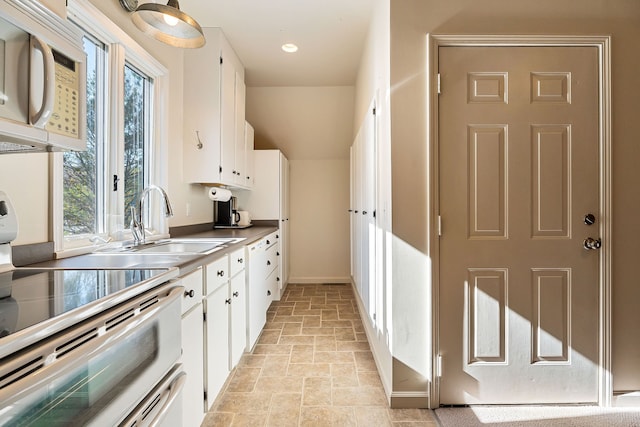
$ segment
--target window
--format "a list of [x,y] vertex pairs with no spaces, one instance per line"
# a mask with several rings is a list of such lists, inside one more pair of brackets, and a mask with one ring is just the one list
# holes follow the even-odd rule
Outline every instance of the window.
[[106,230],[104,217],[105,208],[104,191],[105,133],[104,124],[106,120],[102,106],[105,104],[105,66],[106,48],[104,44],[90,37],[84,37],[83,41],[85,53],[87,54],[87,150],[83,152],[70,152],[64,153],[63,187],[63,199],[64,213],[63,226],[64,236],[68,238],[89,235],[103,234]]
[[[129,226],[131,219],[130,207],[136,204],[143,189],[150,184],[162,186],[167,178],[158,172],[166,169],[166,109],[155,107],[162,104],[154,100],[168,96],[166,81],[167,70],[89,2],[69,0],[68,16],[84,33],[83,43],[87,59],[87,150],[82,152],[54,153],[52,162],[54,243],[59,257],[91,250],[96,243],[110,238],[114,240],[131,240]],[[168,232],[166,220],[161,216],[150,216],[147,211],[145,227],[162,236]]]
[[138,197],[149,181],[148,176],[149,167],[147,165],[150,138],[149,137],[149,123],[150,89],[152,85],[151,80],[128,64],[124,70],[124,193],[125,224],[129,224],[131,220],[130,206],[135,206]]

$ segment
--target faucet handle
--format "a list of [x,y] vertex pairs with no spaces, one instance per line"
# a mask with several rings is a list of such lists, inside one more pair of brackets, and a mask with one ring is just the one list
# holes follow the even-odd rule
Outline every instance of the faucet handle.
[[131,218],[130,227],[135,244],[144,243],[145,240],[144,229],[143,225],[137,218],[137,214],[135,206],[131,206],[130,209]]

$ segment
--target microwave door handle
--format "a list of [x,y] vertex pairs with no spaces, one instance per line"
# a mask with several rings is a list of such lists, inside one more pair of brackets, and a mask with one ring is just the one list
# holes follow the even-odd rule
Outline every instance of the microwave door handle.
[[[42,53],[44,69],[43,84],[44,82],[42,104],[40,108],[37,112],[34,106],[30,104],[30,122],[34,127],[44,128],[52,112],[54,103],[55,93],[55,64],[52,49],[37,36],[31,35],[31,50],[32,56],[35,49]],[[34,76],[32,67],[32,73],[30,77],[30,90],[33,94],[35,90]]]
[[167,396],[165,401],[162,407],[157,414],[150,423],[148,427],[158,427],[161,423],[172,405],[179,395],[186,382],[187,375],[182,371],[172,382],[168,388],[164,390],[163,394]]

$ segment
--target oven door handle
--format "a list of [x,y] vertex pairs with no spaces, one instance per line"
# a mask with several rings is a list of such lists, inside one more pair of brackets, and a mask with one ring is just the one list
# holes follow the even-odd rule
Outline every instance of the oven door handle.
[[166,400],[165,401],[158,413],[153,419],[149,425],[149,427],[156,427],[160,425],[165,416],[180,394],[186,382],[187,376],[185,372],[181,372],[163,392],[161,398]]

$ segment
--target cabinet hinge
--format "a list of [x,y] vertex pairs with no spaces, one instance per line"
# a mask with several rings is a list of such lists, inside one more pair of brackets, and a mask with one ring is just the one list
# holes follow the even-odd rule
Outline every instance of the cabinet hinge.
[[438,217],[438,221],[437,225],[438,229],[438,236],[442,236],[442,220],[440,214]]
[[207,313],[205,312],[203,312],[203,322],[206,322],[207,318]]
[[223,58],[221,55],[220,60],[220,64],[223,64]]
[[219,173],[222,173],[222,169],[223,170],[221,165],[220,167],[219,165]]
[[208,397],[206,389],[203,394],[204,400],[207,401],[207,397]]
[[374,210],[373,213],[373,218],[376,218],[376,210]]
[[372,114],[375,115],[376,115],[376,108],[374,107],[372,111]]
[[437,93],[440,94],[441,94],[441,76],[439,72],[437,75]]
[[436,360],[436,377],[442,377],[442,355],[440,354],[438,354]]

